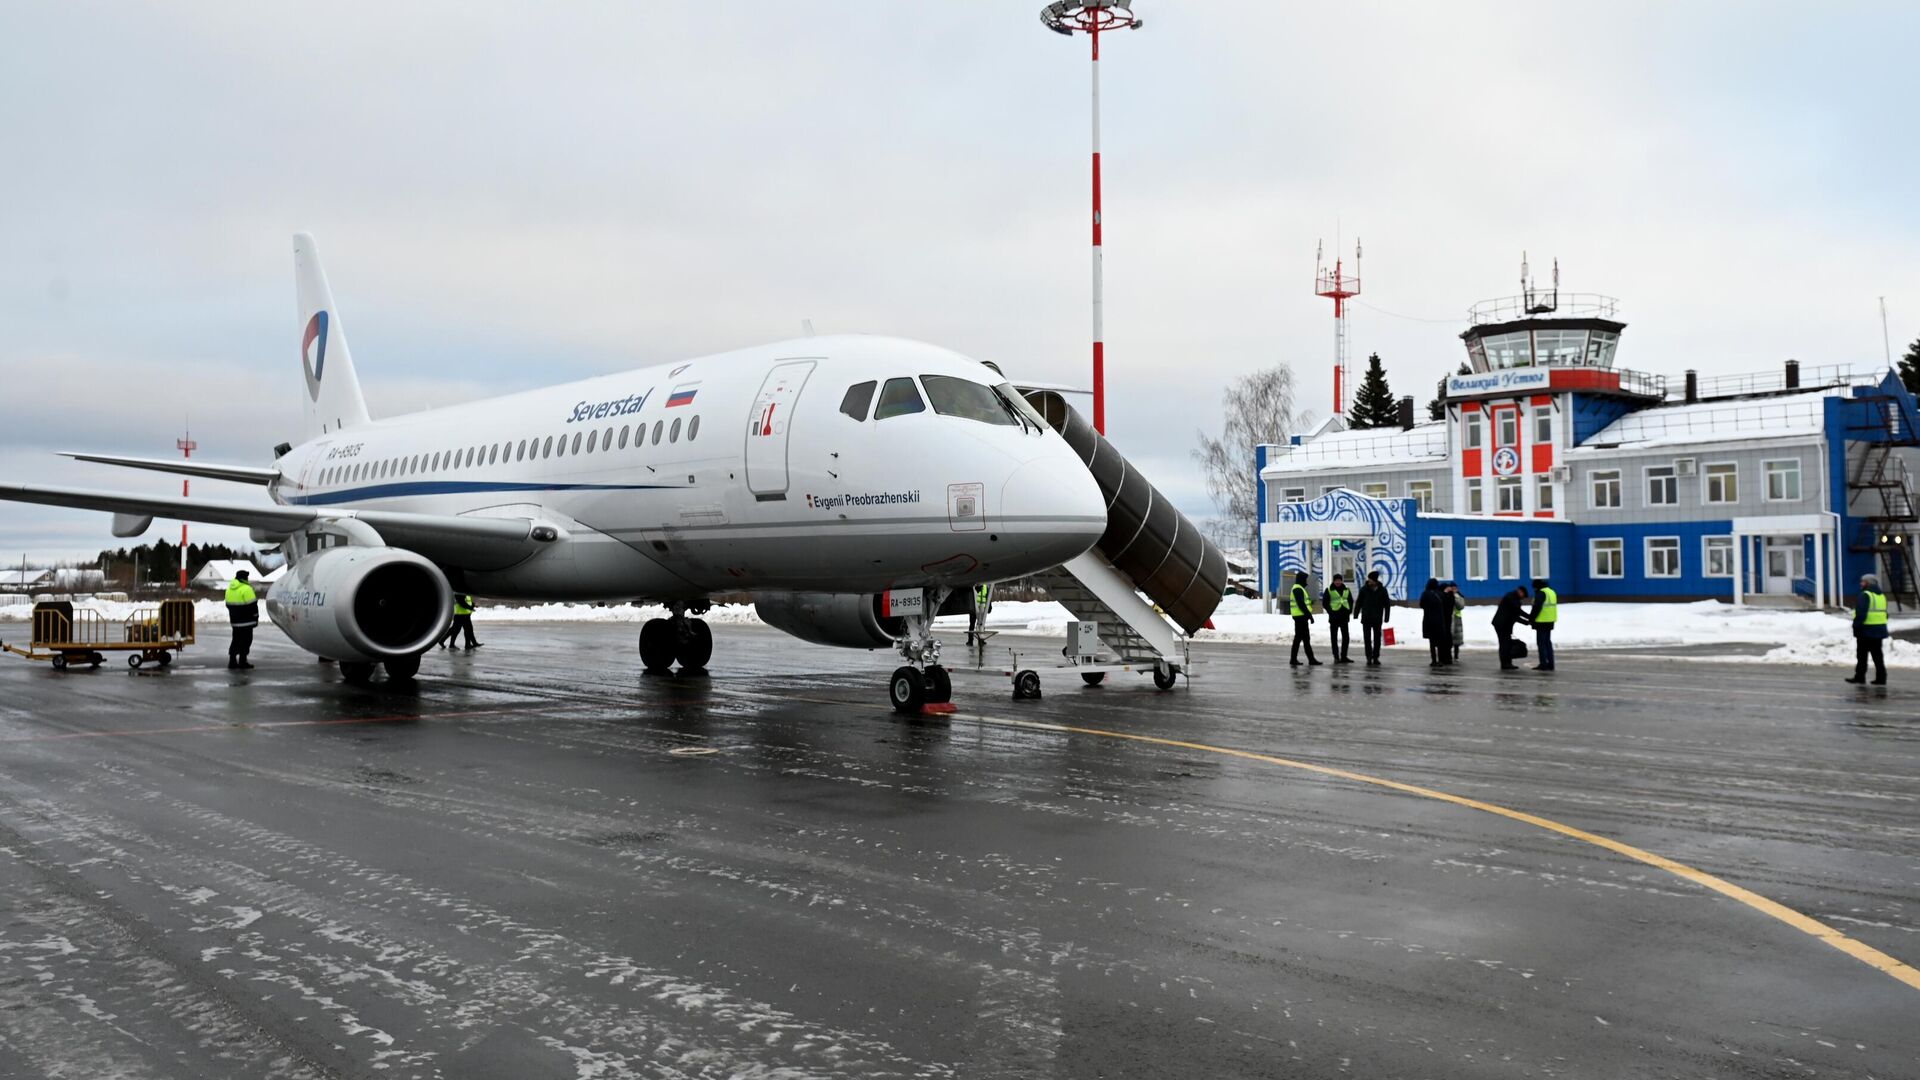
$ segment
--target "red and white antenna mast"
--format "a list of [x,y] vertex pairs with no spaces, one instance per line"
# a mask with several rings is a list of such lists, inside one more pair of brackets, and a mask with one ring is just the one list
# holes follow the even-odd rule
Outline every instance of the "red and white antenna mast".
[[1105,433],[1105,397],[1104,352],[1099,65],[1099,42],[1101,32],[1125,29],[1138,29],[1143,22],[1130,11],[1133,0],[1057,0],[1044,7],[1040,15],[1043,25],[1054,32],[1070,37],[1076,32],[1086,33],[1091,40],[1092,78],[1092,309],[1093,424],[1097,432]]
[[1323,248],[1316,247],[1316,295],[1334,300],[1335,327],[1335,361],[1333,391],[1333,410],[1336,415],[1344,415],[1351,391],[1351,382],[1345,301],[1361,293],[1360,267],[1361,245],[1356,239],[1355,272],[1350,276],[1345,274],[1342,260],[1336,255],[1336,267],[1329,269],[1323,266]]
[[[188,525],[184,520],[181,525],[181,536],[179,558],[179,589],[185,591],[188,586],[187,548],[188,542]],[[191,439],[190,428],[186,431],[186,437],[176,440],[176,446],[183,454],[183,458],[190,459],[192,451],[197,449],[197,442]],[[190,480],[183,478],[182,487],[182,498],[188,497]]]

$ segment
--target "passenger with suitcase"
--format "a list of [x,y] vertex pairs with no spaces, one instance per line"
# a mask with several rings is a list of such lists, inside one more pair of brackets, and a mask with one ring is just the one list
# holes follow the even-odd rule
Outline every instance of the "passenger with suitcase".
[[1390,594],[1380,580],[1380,571],[1371,571],[1361,586],[1357,600],[1357,607],[1363,630],[1363,644],[1367,666],[1379,666],[1381,658],[1383,627],[1392,604]]
[[1513,661],[1524,656],[1526,652],[1526,644],[1515,640],[1513,634],[1516,624],[1531,624],[1531,617],[1522,609],[1529,596],[1526,586],[1518,586],[1501,598],[1492,621],[1498,639],[1501,670],[1516,670],[1517,666]]

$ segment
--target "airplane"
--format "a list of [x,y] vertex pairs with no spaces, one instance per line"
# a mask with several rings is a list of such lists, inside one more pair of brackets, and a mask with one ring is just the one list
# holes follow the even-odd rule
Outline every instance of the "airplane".
[[671,614],[645,622],[639,634],[640,663],[650,672],[705,670],[714,649],[705,615],[715,594],[753,594],[762,621],[808,642],[856,648],[897,648],[904,662],[888,682],[891,705],[905,713],[952,697],[932,629],[935,615],[974,586],[1043,571],[1088,552],[1108,525],[1107,500],[1086,464],[996,368],[934,345],[882,336],[812,336],[384,419],[370,417],[341,318],[310,235],[293,237],[305,422],[302,442],[282,445],[265,468],[69,452],[78,460],[264,486],[270,504],[5,484],[0,499],[111,512],[115,536],[141,536],[156,517],[246,527],[256,543],[281,545],[291,566],[264,598],[269,618],[300,647],[337,663],[345,681],[365,684],[380,665],[389,681],[408,681],[449,622],[454,591],[507,599],[663,603]]

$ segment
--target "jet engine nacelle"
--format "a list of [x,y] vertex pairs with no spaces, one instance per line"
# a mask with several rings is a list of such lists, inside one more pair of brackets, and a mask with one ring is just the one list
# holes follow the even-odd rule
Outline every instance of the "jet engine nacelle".
[[312,552],[299,559],[269,591],[264,602],[269,617],[299,646],[322,657],[345,662],[379,662],[418,654],[430,648],[451,621],[452,593],[444,574],[428,560],[415,553],[385,546],[338,546]]
[[903,619],[881,616],[881,595],[805,592],[762,594],[755,597],[756,612],[764,623],[800,639],[812,643],[840,647],[870,649],[890,647],[906,633]]

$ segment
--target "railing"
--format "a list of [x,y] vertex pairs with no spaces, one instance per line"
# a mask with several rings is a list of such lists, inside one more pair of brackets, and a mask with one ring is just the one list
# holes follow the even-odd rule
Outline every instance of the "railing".
[[1622,392],[1644,396],[1664,399],[1669,393],[1667,380],[1665,376],[1628,369],[1617,369],[1620,379],[1620,388]]
[[[1470,323],[1475,326],[1534,318],[1594,318],[1615,319],[1620,302],[1616,298],[1599,294],[1565,293],[1537,292],[1533,294],[1492,299],[1473,304],[1469,312]],[[1549,304],[1553,305],[1552,310],[1538,310]]]
[[[1702,377],[1697,380],[1698,395],[1701,400],[1736,397],[1787,390],[1786,372],[1782,369],[1769,372],[1756,372],[1734,375]],[[1866,368],[1845,364],[1800,367],[1797,390],[1813,390],[1843,386],[1876,384],[1884,373],[1884,369]],[[1684,398],[1684,384],[1677,388],[1669,386],[1666,395],[1671,398]]]
[[1357,459],[1363,462],[1379,457],[1402,458],[1444,458],[1448,447],[1444,431],[1423,431],[1418,434],[1402,430],[1387,436],[1372,431],[1373,437],[1363,440],[1324,437],[1297,445],[1277,445],[1269,455],[1267,465],[1330,462]]

